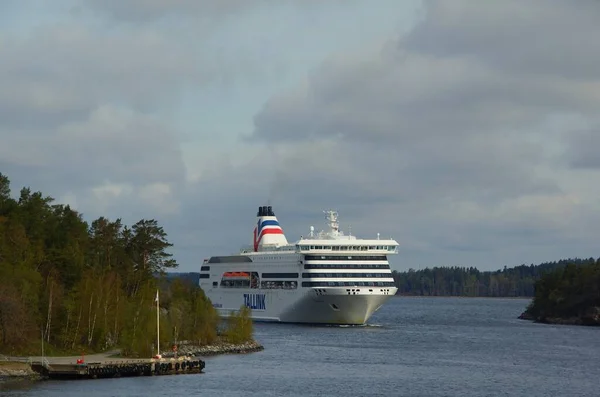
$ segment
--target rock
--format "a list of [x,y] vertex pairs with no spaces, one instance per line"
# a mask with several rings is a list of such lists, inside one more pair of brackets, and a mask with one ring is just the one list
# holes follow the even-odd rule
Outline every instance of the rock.
[[[214,345],[198,346],[190,344],[182,344],[178,345],[177,356],[212,356],[222,354],[245,354],[264,350],[264,347],[255,341],[240,344],[220,343]],[[162,352],[162,356],[166,358],[174,357],[174,352],[170,351]]]
[[518,316],[518,319],[529,320],[535,320],[534,316],[533,316],[527,312],[520,313],[522,314]]
[[582,324],[587,325],[600,325],[600,307],[594,306],[586,309],[583,313],[581,317]]
[[580,317],[570,317],[566,318],[554,317],[545,317],[535,320],[541,323],[561,325],[583,325],[582,321]]
[[38,374],[34,372],[29,364],[22,363],[16,362],[9,362],[0,364],[0,379],[15,378],[34,378],[38,377]]

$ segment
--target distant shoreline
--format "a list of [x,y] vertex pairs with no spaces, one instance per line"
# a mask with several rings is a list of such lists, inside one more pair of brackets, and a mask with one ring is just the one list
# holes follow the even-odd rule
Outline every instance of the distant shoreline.
[[529,321],[540,324],[565,325],[587,326],[596,327],[600,327],[600,318],[597,313],[596,315],[589,313],[587,315],[583,315],[570,317],[536,317],[530,314],[526,310],[516,318]]
[[410,298],[458,298],[473,299],[477,298],[482,299],[503,299],[526,300],[530,300],[534,298],[525,296],[521,297],[505,297],[497,296],[499,297],[479,296],[462,296],[440,295],[406,295],[396,294],[395,297]]

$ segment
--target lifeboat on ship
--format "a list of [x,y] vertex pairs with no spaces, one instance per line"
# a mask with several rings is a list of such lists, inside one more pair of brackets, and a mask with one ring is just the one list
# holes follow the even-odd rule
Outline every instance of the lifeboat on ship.
[[223,275],[223,280],[228,280],[232,281],[239,280],[249,280],[250,278],[250,274],[246,272],[225,272]]

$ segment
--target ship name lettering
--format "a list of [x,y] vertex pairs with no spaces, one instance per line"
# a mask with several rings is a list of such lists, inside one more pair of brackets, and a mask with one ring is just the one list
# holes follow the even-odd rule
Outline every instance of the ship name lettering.
[[266,295],[264,294],[245,294],[243,295],[244,299],[244,305],[249,308],[255,310],[266,310]]

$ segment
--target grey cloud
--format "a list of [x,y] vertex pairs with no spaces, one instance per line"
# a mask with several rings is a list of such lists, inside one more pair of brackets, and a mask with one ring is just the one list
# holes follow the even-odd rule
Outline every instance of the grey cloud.
[[551,112],[575,110],[593,112],[600,97],[594,90],[600,84],[600,80],[590,84],[549,79],[545,76],[529,77],[510,75],[483,67],[467,58],[438,58],[409,53],[400,56],[384,53],[376,61],[365,61],[357,66],[335,63],[327,64],[312,76],[306,89],[301,92],[272,99],[255,118],[254,138],[272,141],[301,140],[307,137],[342,137],[346,139],[362,141],[412,142],[425,139],[433,134],[443,137],[453,133],[453,138],[481,134],[492,135],[502,130],[533,126]]
[[195,58],[182,44],[168,40],[165,36],[150,30],[132,31],[125,35],[98,32],[79,25],[42,27],[26,38],[7,37],[0,49],[0,57],[5,60],[0,65],[0,83],[3,88],[0,94],[0,112],[3,124],[10,126],[56,126],[63,120],[84,119],[92,108],[111,102],[128,104],[142,110],[156,109],[159,104],[166,107],[180,88],[191,81],[200,82],[216,70],[210,70],[210,65],[200,65]]
[[55,129],[31,131],[24,134],[1,133],[3,144],[0,148],[0,157],[5,161],[8,174],[18,174],[34,168],[36,172],[31,172],[28,184],[46,186],[67,186],[71,189],[79,189],[90,188],[106,182],[113,183],[127,183],[136,186],[159,182],[174,184],[183,182],[185,172],[177,136],[165,126],[149,116],[109,106],[103,106],[90,113],[89,119],[82,122],[68,122]]
[[427,6],[428,17],[407,37],[400,41],[400,45],[408,50],[442,57],[453,56],[469,56],[496,69],[503,69],[513,73],[534,75],[547,74],[568,78],[597,80],[598,70],[595,66],[600,60],[600,33],[597,22],[600,17],[600,3],[594,0],[583,0],[575,3],[563,0],[504,1],[500,2],[445,1],[429,0]]
[[[513,27],[506,19],[512,12],[522,16],[515,21],[523,35],[530,17],[538,10],[550,20],[535,24],[536,36],[556,37],[554,22],[563,11],[569,22],[580,27],[588,22],[590,18],[574,19],[575,15],[595,10],[593,5],[585,2],[581,10],[559,2],[532,2],[525,5],[521,2],[502,2],[503,6],[460,2],[429,2],[429,11],[425,19],[407,36],[385,46],[376,54],[359,59],[332,59],[311,74],[306,85],[298,91],[280,95],[266,103],[262,111],[255,116],[255,129],[250,139],[273,142],[298,142],[308,139],[332,139],[364,145],[377,143],[396,150],[397,156],[387,158],[410,175],[423,175],[415,170],[432,170],[452,180],[462,180],[461,185],[492,186],[498,175],[518,175],[523,189],[527,190],[536,185],[528,167],[544,161],[545,149],[538,138],[545,135],[542,126],[547,118],[556,113],[578,112],[589,117],[594,114],[600,101],[600,73],[596,73],[583,83],[579,78],[551,77],[543,70],[536,76],[528,70],[509,70],[501,68],[501,63],[487,62],[486,52],[465,41],[464,37],[495,37],[499,39]],[[560,56],[570,54],[570,44],[557,40],[551,52]],[[538,52],[534,50],[519,55],[523,64],[539,62]],[[509,46],[498,46],[493,48],[497,57],[511,58],[515,55]],[[444,51],[434,52],[430,44],[444,42]],[[579,46],[593,53],[595,43]],[[527,42],[527,34],[523,41],[532,49],[535,43]],[[597,54],[590,54],[585,60],[589,62]],[[364,156],[377,156],[373,150]]]
[[[491,139],[507,131],[534,127],[554,112],[577,112],[594,114],[600,101],[600,73],[593,65],[600,63],[600,31],[593,16],[600,8],[596,2],[569,3],[565,2],[526,2],[510,1],[494,4],[459,1],[455,2],[430,1],[426,18],[406,36],[385,46],[376,54],[364,54],[363,59],[332,59],[311,74],[305,87],[297,92],[273,98],[255,118],[254,138],[272,141],[301,140],[307,137],[336,137],[363,142],[376,140],[403,145],[434,138],[458,141],[469,136],[485,136]],[[551,49],[537,44],[535,39],[551,43]],[[512,60],[516,61],[510,69],[503,66]],[[581,65],[590,66],[585,73],[581,72]],[[576,45],[562,36],[577,41]],[[556,76],[558,66],[563,70]]]
[[103,175],[110,176],[111,182],[141,184],[153,182],[173,182],[181,179],[184,173],[184,168],[177,136],[166,126],[152,117],[108,106],[96,109],[85,122],[66,124],[59,129],[54,141],[57,146],[53,153],[62,153],[56,166],[62,169],[67,169],[74,164],[85,164],[91,171],[90,178],[97,174],[96,180],[101,180]]
[[[588,65],[595,63],[595,43],[581,39],[583,32],[595,32],[584,15],[573,28],[581,44],[575,50],[567,38],[559,39],[551,24],[567,24],[582,12],[593,15],[595,3],[518,2],[524,15],[512,21],[515,31],[506,22],[517,2],[504,2],[506,9],[493,4],[441,2],[428,4],[430,12],[412,32],[383,46],[379,51],[349,54],[325,61],[297,91],[282,93],[268,102],[255,118],[255,129],[244,146],[219,153],[220,161],[206,160],[206,172],[195,182],[185,184],[179,138],[174,129],[150,116],[153,111],[170,106],[183,86],[193,81],[195,85],[221,74],[216,62],[196,59],[179,41],[172,41],[153,30],[128,30],[123,39],[75,26],[38,30],[27,40],[5,39],[0,51],[0,85],[0,168],[19,186],[24,183],[58,197],[71,191],[87,215],[124,215],[130,223],[141,217],[160,217],[176,247],[182,270],[196,271],[204,255],[232,252],[250,242],[257,206],[271,201],[290,241],[307,232],[309,224],[323,229],[322,208],[339,209],[343,228],[361,236],[391,235],[400,241],[402,253],[395,261],[397,267],[462,263],[486,268],[539,261],[540,251],[550,260],[565,256],[588,255],[597,244],[590,239],[600,222],[592,206],[577,203],[555,174],[548,172],[556,143],[546,132],[549,114],[573,112],[585,119],[595,115],[599,100],[599,77]],[[250,7],[249,2],[83,1],[121,21],[154,21],[165,15],[228,15],[237,7]],[[593,166],[596,130],[568,136],[562,143],[573,166]],[[537,35],[553,41],[552,55],[530,40],[529,22]],[[256,150],[257,157],[238,166],[227,159]],[[159,208],[177,204],[180,215]],[[537,10],[545,17],[536,22],[529,17]],[[516,49],[503,42],[503,34],[515,42]],[[564,10],[565,22],[555,18]],[[153,201],[152,192],[164,192]]]
[[226,14],[257,6],[268,2],[263,0],[252,2],[241,0],[198,1],[194,0],[131,0],[127,1],[113,0],[84,0],[84,4],[88,5],[108,14],[118,19],[139,21],[142,20],[155,19],[176,13],[184,15],[209,16]]
[[582,131],[571,131],[565,134],[565,138],[567,141],[568,148],[567,153],[569,160],[571,166],[575,168],[585,168],[600,169],[600,126],[597,125],[593,127]]
[[[425,18],[410,33],[381,47],[380,51],[330,59],[310,74],[305,85],[269,100],[255,117],[255,128],[248,141],[301,147],[306,142],[304,163],[283,164],[280,172],[290,186],[300,179],[302,186],[312,186],[295,193],[303,203],[332,200],[385,209],[389,217],[379,217],[380,224],[396,224],[404,238],[412,239],[414,250],[438,250],[442,247],[467,253],[483,246],[487,252],[502,252],[528,244],[554,246],[563,235],[565,244],[573,244],[571,225],[593,216],[594,207],[571,200],[563,179],[548,171],[556,165],[557,135],[546,130],[554,115],[574,113],[586,119],[594,118],[599,103],[600,72],[590,66],[598,63],[597,42],[591,39],[600,33],[594,18],[598,3],[534,2],[507,1],[499,4],[431,1]],[[590,167],[598,157],[571,139],[567,145]],[[335,142],[329,154],[309,148],[322,142]],[[579,137],[588,149],[595,137],[590,133]],[[548,224],[559,216],[573,223]],[[373,221],[362,213],[362,225]],[[561,37],[572,29],[574,37]],[[566,218],[565,211],[575,212]]]
[[[118,20],[136,22],[155,21],[165,17],[174,15],[187,17],[202,18],[207,21],[217,17],[223,17],[244,12],[250,10],[267,6],[272,7],[291,4],[303,7],[319,6],[326,3],[320,0],[255,0],[251,1],[245,0],[148,0],[131,0],[127,1],[113,0],[82,0],[83,4],[97,10]],[[331,0],[329,2],[347,3],[351,0]]]
[[183,46],[154,31],[142,29],[133,30],[124,35],[120,32],[96,30],[92,27],[68,23],[41,27],[26,36],[5,36],[0,49],[0,86],[0,139],[0,158],[4,162],[3,171],[19,179],[20,174],[29,176],[20,182],[44,190],[82,192],[96,185],[106,183],[128,183],[137,186],[163,182],[173,185],[184,183],[185,171],[176,130],[150,115],[158,111],[167,113],[183,87],[191,82],[201,84],[212,72],[209,65],[199,66],[194,55]]

